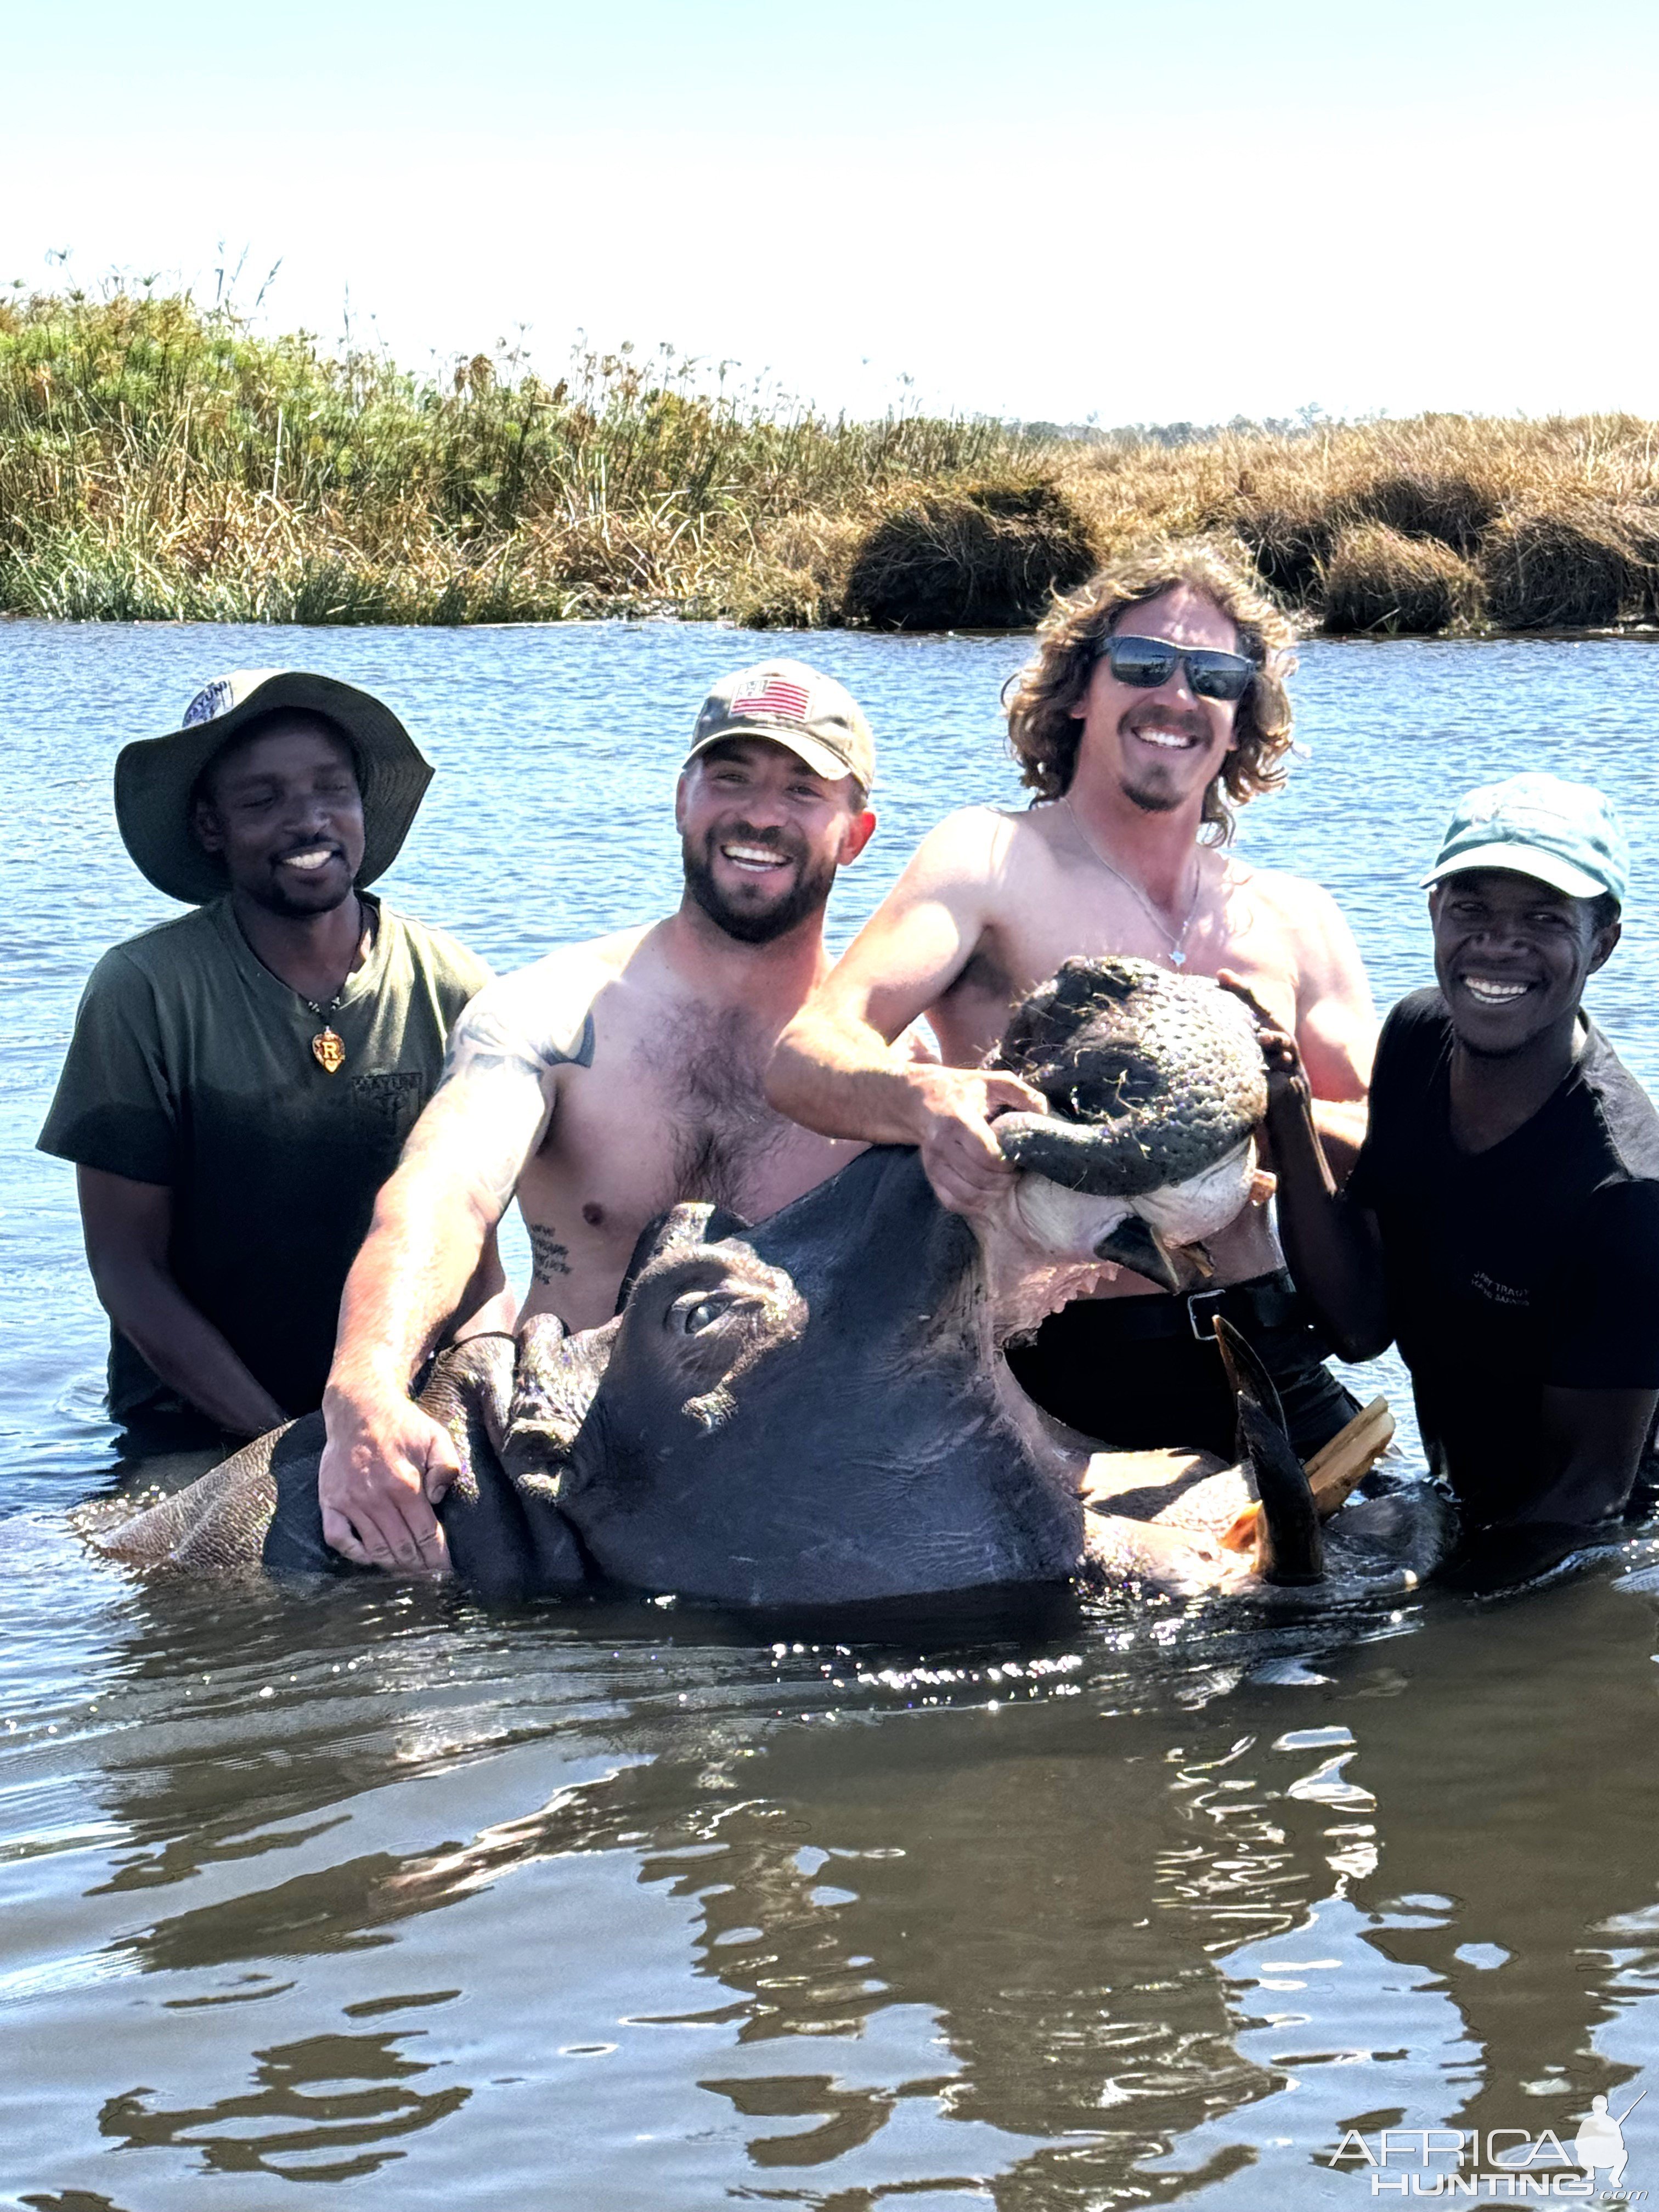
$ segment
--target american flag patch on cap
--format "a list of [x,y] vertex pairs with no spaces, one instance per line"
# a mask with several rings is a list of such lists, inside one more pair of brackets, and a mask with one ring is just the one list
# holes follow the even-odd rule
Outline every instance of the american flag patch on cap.
[[776,714],[795,721],[805,721],[809,701],[808,690],[779,675],[768,673],[761,688],[733,699],[729,711],[733,715],[758,713]]

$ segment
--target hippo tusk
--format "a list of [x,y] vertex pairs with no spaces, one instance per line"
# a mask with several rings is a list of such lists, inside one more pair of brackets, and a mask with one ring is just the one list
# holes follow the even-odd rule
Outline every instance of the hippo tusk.
[[1133,1212],[1099,1237],[1093,1248],[1094,1258],[1126,1267],[1174,1294],[1183,1289],[1184,1279],[1165,1243],[1151,1225]]
[[1325,1577],[1319,1513],[1307,1475],[1287,1433],[1277,1391],[1255,1351],[1224,1316],[1216,1316],[1215,1338],[1237,1402],[1240,1458],[1254,1481],[1261,1507],[1257,1534],[1256,1569],[1265,1582],[1281,1586],[1313,1585]]
[[[1386,1396],[1378,1395],[1305,1462],[1305,1472],[1322,1522],[1332,1517],[1389,1447],[1396,1427]],[[1240,1553],[1251,1550],[1256,1542],[1261,1508],[1253,1501],[1238,1516],[1219,1540],[1224,1547]]]

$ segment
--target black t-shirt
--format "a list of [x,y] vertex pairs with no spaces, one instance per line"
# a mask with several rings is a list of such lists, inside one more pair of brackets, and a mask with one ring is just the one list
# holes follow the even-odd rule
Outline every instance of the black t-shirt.
[[1539,1461],[1543,1389],[1659,1389],[1659,1113],[1593,1024],[1574,1067],[1540,1109],[1508,1139],[1477,1155],[1457,1151],[1450,1136],[1450,1018],[1439,991],[1425,990],[1401,1000],[1384,1024],[1371,1085],[1369,1132],[1347,1192],[1378,1218],[1396,1341],[1413,1376],[1419,1423],[1432,1462],[1451,1481],[1474,1523],[1512,1515],[1547,1487],[1552,1474]]

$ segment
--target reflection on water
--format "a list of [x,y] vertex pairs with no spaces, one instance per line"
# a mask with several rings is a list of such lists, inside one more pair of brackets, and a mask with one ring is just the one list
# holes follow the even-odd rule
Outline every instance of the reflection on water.
[[[1273,1621],[1164,1602],[753,1628],[669,1607],[485,1613],[454,1595],[351,1584],[313,1595],[135,1580],[82,1554],[62,1508],[106,1479],[95,1323],[62,1174],[26,1152],[80,981],[96,949],[156,909],[108,866],[108,730],[159,727],[203,670],[269,655],[267,640],[12,628],[0,631],[0,714],[40,798],[40,857],[3,921],[20,1042],[0,1078],[0,1986],[9,2062],[0,2089],[0,2177],[9,2201],[75,2212],[273,2204],[301,2182],[365,2205],[701,2207],[717,2203],[1051,2206],[1369,2201],[1368,2178],[1323,2166],[1347,2129],[1476,2127],[1571,2135],[1598,2090],[1620,2110],[1653,2079],[1659,1913],[1651,1730],[1656,1572],[1636,1547],[1522,1601],[1484,1607],[1436,1596],[1399,1609]],[[447,812],[418,836],[392,892],[507,962],[549,938],[627,920],[672,887],[664,802],[679,738],[709,673],[745,649],[725,635],[647,629],[307,640],[305,656],[422,702]],[[1316,757],[1250,828],[1252,847],[1334,883],[1388,996],[1423,969],[1409,876],[1452,795],[1537,732],[1539,760],[1608,782],[1653,860],[1645,811],[1648,649],[1615,646],[1309,651],[1302,691]],[[869,907],[921,827],[963,795],[1007,793],[990,705],[1015,643],[829,639],[809,647],[871,701],[888,748],[887,854],[842,902],[843,927]],[[1598,1007],[1638,1070],[1659,1070],[1642,909]],[[1659,2188],[1656,2097],[1631,2117],[1629,2188]],[[550,789],[545,840],[526,833],[522,791]]]

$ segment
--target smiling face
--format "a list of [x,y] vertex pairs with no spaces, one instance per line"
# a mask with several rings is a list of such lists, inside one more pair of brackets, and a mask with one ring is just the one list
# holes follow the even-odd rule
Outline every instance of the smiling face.
[[[1203,794],[1234,746],[1237,703],[1194,696],[1179,661],[1168,683],[1151,690],[1127,685],[1115,679],[1104,654],[1096,663],[1073,714],[1083,724],[1077,773],[1091,780],[1102,775],[1138,808],[1153,813],[1173,811]],[[1126,635],[1144,636],[1185,647],[1236,653],[1241,650],[1236,624],[1213,601],[1183,584],[1147,601],[1124,607],[1113,627]]]
[[1607,959],[1621,933],[1617,920],[1598,927],[1595,902],[1571,896],[1525,875],[1496,870],[1479,870],[1451,877],[1436,886],[1430,897],[1437,974],[1458,1038],[1466,1049],[1483,1057],[1502,1057],[1521,1050],[1553,1027],[1573,1019],[1588,976]]
[[331,911],[349,896],[365,852],[362,797],[349,749],[328,723],[315,715],[275,714],[252,734],[228,746],[205,772],[194,809],[195,832],[205,849],[222,857],[232,890],[278,916],[297,919]]
[[851,776],[831,781],[817,775],[787,747],[766,739],[738,737],[711,747],[689,763],[680,781],[676,804],[688,891],[697,907],[727,935],[747,944],[769,943],[823,911],[837,868],[858,856],[875,825]]

